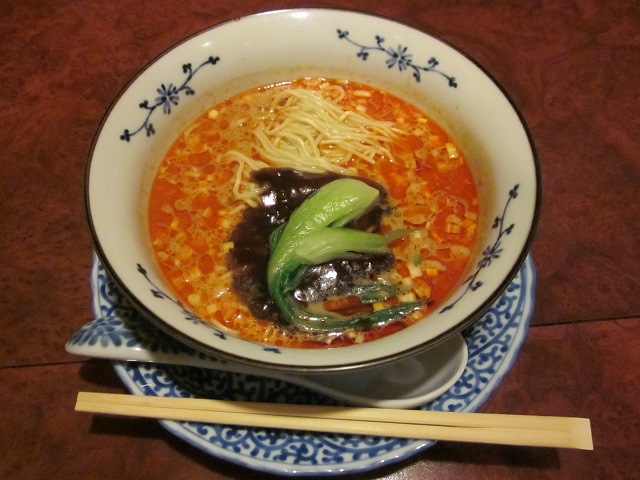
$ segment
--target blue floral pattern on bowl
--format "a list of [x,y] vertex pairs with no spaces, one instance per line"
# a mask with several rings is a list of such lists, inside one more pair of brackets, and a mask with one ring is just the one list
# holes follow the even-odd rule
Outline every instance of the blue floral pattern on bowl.
[[375,51],[382,52],[387,55],[385,62],[389,69],[397,67],[400,72],[407,70],[413,71],[413,76],[416,82],[420,82],[422,72],[439,74],[447,80],[450,87],[457,88],[458,85],[455,77],[448,75],[437,69],[439,62],[435,57],[431,57],[426,61],[426,65],[417,65],[413,60],[413,54],[409,53],[408,47],[403,45],[399,45],[395,48],[385,46],[385,38],[379,35],[375,35],[375,45],[365,45],[352,40],[348,31],[337,29],[338,38],[346,41],[359,48],[356,56],[365,61],[369,58],[370,52]]
[[475,291],[483,285],[482,281],[478,279],[481,272],[486,268],[490,267],[493,261],[499,259],[503,251],[503,237],[510,234],[516,226],[514,222],[507,225],[506,221],[508,208],[511,203],[518,195],[519,186],[517,183],[509,192],[509,196],[505,204],[502,215],[495,218],[492,227],[492,229],[497,231],[497,236],[493,243],[484,249],[481,260],[477,263],[475,271],[462,283],[467,285],[464,291],[452,302],[440,309],[439,313],[442,313],[453,308],[462,298],[470,292]]
[[[187,422],[161,421],[162,425],[178,437],[207,453],[255,470],[283,475],[308,476],[342,474],[366,470],[408,457],[436,443],[401,439],[314,433],[238,427]],[[426,410],[474,412],[488,399],[510,369],[525,338],[533,308],[535,273],[532,260],[529,256],[513,281],[482,318],[463,333],[469,350],[469,359],[463,374],[450,390],[437,399],[421,407]],[[197,368],[128,362],[114,362],[114,368],[132,394],[171,397],[198,397],[250,401],[335,405],[336,401],[301,387],[282,381],[251,375]],[[128,322],[142,322],[120,292],[96,258],[92,272],[93,307],[96,316],[121,315],[127,320],[120,325],[116,322],[105,325],[105,335],[87,339],[80,335],[75,341],[112,342],[139,341],[143,348],[178,348],[171,337],[144,338],[144,334],[135,340],[120,327]],[[171,346],[160,346],[166,342]]]
[[163,83],[158,87],[156,91],[158,95],[153,103],[145,99],[139,105],[140,108],[148,112],[142,124],[134,130],[125,129],[120,136],[121,140],[129,142],[133,136],[145,130],[147,137],[155,134],[155,127],[151,121],[151,117],[158,108],[162,108],[163,113],[170,116],[172,107],[179,105],[180,94],[189,95],[194,95],[195,91],[189,84],[196,74],[204,67],[208,65],[216,65],[221,58],[211,56],[195,68],[193,68],[191,63],[187,63],[182,66],[182,70],[186,77],[181,85],[167,84]]

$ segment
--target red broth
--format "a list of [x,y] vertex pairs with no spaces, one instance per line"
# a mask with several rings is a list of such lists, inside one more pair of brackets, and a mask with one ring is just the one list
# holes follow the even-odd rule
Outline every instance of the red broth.
[[[167,152],[156,174],[151,191],[148,214],[150,239],[159,266],[181,299],[201,318],[249,340],[278,346],[312,348],[342,346],[374,340],[402,329],[418,321],[443,302],[460,281],[476,239],[478,208],[476,187],[463,155],[441,127],[414,106],[391,94],[362,84],[328,79],[299,79],[291,82],[257,88],[237,95],[208,110],[185,129]],[[328,86],[340,88],[345,94],[338,104],[343,110],[359,112],[371,118],[390,122],[398,135],[386,145],[387,153],[376,153],[373,161],[351,156],[342,164],[347,174],[369,179],[382,185],[387,191],[388,212],[383,216],[380,234],[401,227],[412,232],[389,245],[396,260],[391,270],[384,273],[384,278],[404,285],[407,291],[397,301],[423,299],[428,301],[421,309],[393,324],[363,332],[354,331],[318,336],[292,330],[275,322],[254,317],[233,288],[233,273],[228,266],[228,255],[234,246],[230,240],[235,227],[250,204],[239,198],[249,187],[237,184],[239,164],[228,152],[239,152],[264,167],[265,161],[256,147],[255,126],[268,114],[274,95],[288,89],[320,90]],[[348,305],[349,299],[339,298],[330,300]],[[340,303],[325,305],[328,309],[339,309]]]

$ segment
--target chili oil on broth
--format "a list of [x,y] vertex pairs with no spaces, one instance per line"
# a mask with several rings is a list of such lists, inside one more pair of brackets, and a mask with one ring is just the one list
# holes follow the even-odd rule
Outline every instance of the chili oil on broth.
[[[149,198],[149,232],[154,254],[163,273],[185,304],[202,319],[248,340],[278,346],[315,348],[340,346],[375,340],[411,325],[441,304],[460,281],[475,243],[478,214],[477,192],[471,172],[456,145],[436,123],[415,107],[388,93],[363,84],[320,78],[305,78],[245,91],[210,108],[183,131],[167,152],[156,173]],[[233,248],[232,235],[246,210],[260,205],[260,186],[250,181],[251,172],[265,168],[292,168],[315,174],[331,172],[368,179],[383,186],[386,191],[387,208],[380,229],[380,234],[402,227],[411,233],[389,245],[396,262],[391,270],[380,275],[384,280],[405,286],[405,293],[395,301],[428,300],[425,306],[395,324],[362,332],[351,331],[315,336],[290,330],[275,322],[255,317],[233,287],[233,273],[228,266],[228,256]],[[341,139],[332,138],[331,129],[286,130],[297,122],[277,115],[296,104],[303,109],[322,108],[316,113],[324,123],[356,118],[345,132],[339,124],[332,125]],[[329,103],[307,106],[304,101],[314,101],[319,96]],[[302,156],[307,161],[292,165],[288,159]],[[354,127],[366,131],[365,137],[353,135]],[[326,118],[326,111],[332,112],[333,118]]]

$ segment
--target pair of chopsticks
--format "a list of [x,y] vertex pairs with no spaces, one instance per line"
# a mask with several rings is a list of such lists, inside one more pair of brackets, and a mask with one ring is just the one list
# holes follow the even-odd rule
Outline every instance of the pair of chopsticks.
[[594,450],[589,419],[572,417],[514,415],[447,412],[373,408],[338,407],[222,401],[205,399],[161,397],[81,392],[77,396],[76,410],[86,412],[253,427],[306,431],[448,441]]

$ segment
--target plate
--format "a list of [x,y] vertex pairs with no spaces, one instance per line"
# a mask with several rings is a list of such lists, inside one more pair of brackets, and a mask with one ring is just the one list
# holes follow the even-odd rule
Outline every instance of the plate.
[[[159,421],[172,434],[211,455],[257,471],[282,475],[303,476],[325,476],[365,471],[407,458],[435,444],[431,441],[302,432],[203,424],[194,422]],[[442,396],[420,407],[424,410],[470,412],[476,411],[498,387],[511,368],[524,341],[534,306],[535,269],[532,260],[529,256],[508,287],[482,318],[463,332],[469,351],[467,366],[459,380]],[[332,405],[338,402],[301,387],[262,377],[194,368],[130,362],[114,362],[115,371],[132,394],[139,395],[173,397],[205,397],[230,400]],[[100,262],[94,258],[91,279],[95,317],[136,314],[135,310],[124,298],[123,294],[109,278]]]

